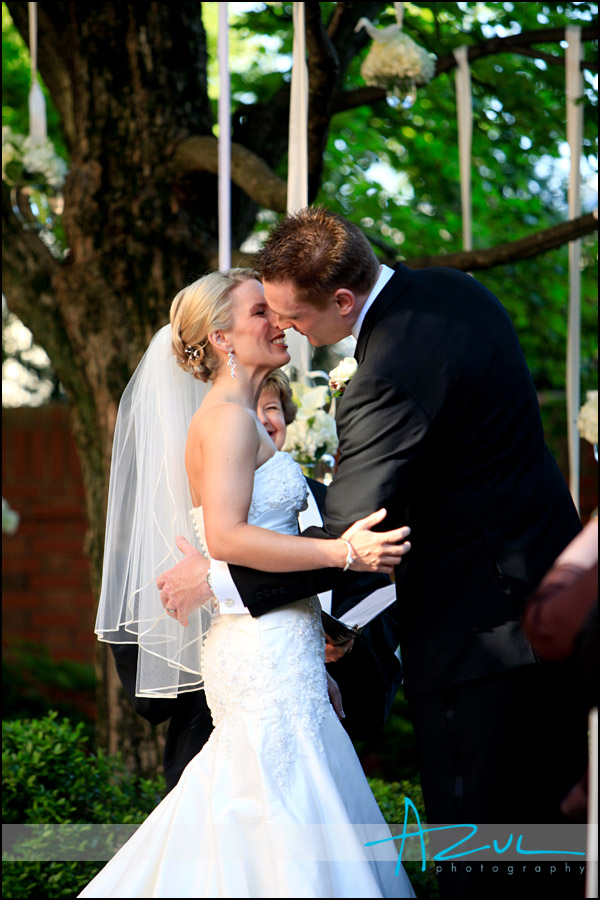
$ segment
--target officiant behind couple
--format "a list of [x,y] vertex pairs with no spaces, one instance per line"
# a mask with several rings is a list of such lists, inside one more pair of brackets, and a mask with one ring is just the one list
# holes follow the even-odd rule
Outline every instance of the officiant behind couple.
[[154,579],[176,555],[175,537],[187,530],[190,512],[201,548],[218,570],[223,559],[276,572],[324,569],[332,582],[367,572],[390,573],[410,548],[406,526],[374,533],[386,514],[381,509],[353,524],[336,540],[298,536],[298,514],[307,504],[307,485],[299,465],[276,446],[254,410],[268,374],[290,360],[282,330],[275,325],[255,273],[246,269],[208,275],[178,293],[171,307],[171,324],[157,333],[125,392],[119,408],[113,448],[101,596],[96,629],[102,640],[139,644],[135,694],[148,698],[174,697],[203,686],[215,727],[207,743],[186,767],[177,784],[132,837],[83,891],[81,897],[409,897],[415,895],[398,860],[391,834],[371,792],[352,745],[328,698],[338,699],[325,668],[325,642],[319,601],[311,593],[255,619],[245,608],[211,598],[192,611],[163,607]]
[[[337,646],[326,643],[326,667],[339,686],[344,715],[341,723],[353,740],[373,740],[382,729],[402,680],[402,669],[397,651],[399,639],[395,602],[364,627],[356,641]],[[214,726],[203,690],[190,691],[173,698],[153,698],[136,696],[136,682],[139,648],[137,643],[110,643],[121,682],[137,713],[155,725],[169,720],[163,762],[167,788],[171,790],[177,782],[184,768],[206,743]],[[277,449],[282,450],[286,439],[287,427],[296,419],[297,407],[293,400],[289,380],[283,371],[276,370],[268,376],[258,401],[257,414]],[[383,588],[391,588],[392,582],[387,574],[365,574],[320,595],[321,608],[335,616],[346,614],[361,601]],[[308,476],[307,508],[299,513],[300,530],[322,522],[320,511],[323,507],[327,489],[323,483]]]

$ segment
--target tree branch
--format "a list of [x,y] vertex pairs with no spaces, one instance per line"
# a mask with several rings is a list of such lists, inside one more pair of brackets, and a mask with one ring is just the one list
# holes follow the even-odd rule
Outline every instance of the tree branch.
[[[524,260],[557,248],[570,241],[594,232],[599,227],[595,213],[590,213],[575,219],[541,231],[519,240],[490,248],[413,258],[401,260],[402,264],[412,269],[418,269],[436,266],[443,266],[458,269],[462,271],[478,271]],[[392,268],[399,264],[394,254],[394,249],[386,241],[370,234],[368,238],[370,243],[381,248],[388,255],[383,261]],[[252,268],[256,261],[256,254],[242,252],[234,248],[232,252],[232,265]],[[211,264],[217,268],[218,262],[216,254]]]
[[485,270],[501,265],[531,258],[540,254],[557,248],[566,243],[598,230],[597,214],[589,213],[574,219],[542,230],[524,238],[489,248],[407,259],[401,262],[410,268],[419,269],[435,266],[445,266],[465,271]]
[[[564,67],[565,63],[564,56],[559,55],[555,55],[537,50],[530,47],[514,47],[511,52],[520,55],[544,61],[547,65],[559,65]],[[588,70],[593,72],[597,71],[598,67],[597,61],[586,61],[582,60],[580,64],[581,71]]]
[[308,54],[309,96],[308,127],[307,139],[308,145],[308,164],[309,180],[308,191],[309,203],[313,200],[319,190],[323,167],[323,154],[327,141],[331,116],[331,107],[339,76],[339,61],[335,48],[324,27],[321,16],[320,4],[305,4],[306,24],[306,38]]
[[[481,270],[529,258],[556,248],[570,241],[597,230],[598,222],[594,214],[590,213],[573,220],[540,231],[519,240],[485,249],[422,257],[405,260],[404,264],[412,268],[421,268],[442,265],[468,271]],[[287,184],[276,176],[260,158],[240,145],[232,144],[232,180],[261,206],[282,213],[286,211]],[[195,170],[218,172],[218,141],[212,136],[186,138],[177,148],[174,163],[180,173]],[[392,249],[374,240],[374,242],[389,253]],[[394,265],[396,260],[388,260],[388,264]]]
[[[242,145],[232,142],[231,149],[231,180],[237,185],[253,200],[265,208],[280,212],[285,212],[287,199],[287,183],[277,176],[262,159]],[[194,171],[208,171],[216,174],[218,170],[218,141],[214,136],[191,136],[179,143],[175,151],[173,162],[178,174]]]
[[[564,57],[554,57],[543,52],[535,53],[528,49],[532,44],[561,42],[565,37],[565,31],[561,27],[523,32],[518,34],[492,38],[481,43],[472,45],[468,49],[468,62],[487,56],[507,52],[536,57],[555,64],[564,64]],[[334,112],[339,112],[365,104],[370,104],[386,98],[386,92],[383,88],[365,86],[351,91],[341,92],[337,95],[333,106]],[[437,57],[434,78],[457,67],[453,52]],[[594,26],[587,26],[581,29],[582,42],[597,40],[597,33]],[[596,71],[597,64],[594,60],[589,64],[582,60],[581,68]]]
[[308,196],[311,203],[318,192],[322,176],[323,156],[329,134],[333,100],[341,84],[348,65],[358,50],[369,41],[365,32],[356,34],[354,30],[356,23],[362,15],[375,17],[384,3],[370,2],[366,3],[337,3],[328,28],[324,26],[321,13],[321,4],[313,3],[305,4],[309,79],[308,152],[309,184]]
[[[13,202],[7,185],[3,181],[2,188],[2,245],[3,279],[6,289],[7,299],[26,290],[29,294],[30,302],[43,307],[46,313],[57,308],[56,301],[51,285],[52,280],[61,268],[60,264],[52,255],[32,228],[24,228],[13,210]],[[18,314],[12,302],[8,304]],[[19,291],[12,291],[13,286]]]
[[13,206],[7,186],[2,184],[2,246],[3,288],[9,308],[24,322],[34,335],[35,339],[46,351],[59,378],[65,383],[65,374],[73,364],[70,343],[65,340],[64,328],[55,285],[64,268],[52,255],[33,229],[25,229],[13,211]]
[[334,45],[338,56],[341,73],[345,72],[349,64],[359,51],[371,41],[365,29],[355,32],[356,25],[360,18],[364,17],[374,20],[380,12],[387,4],[383,2],[338,2],[334,13],[328,26],[328,34]]

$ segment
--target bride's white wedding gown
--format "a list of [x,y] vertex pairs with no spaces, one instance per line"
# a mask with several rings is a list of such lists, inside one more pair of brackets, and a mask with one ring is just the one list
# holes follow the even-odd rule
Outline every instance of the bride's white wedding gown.
[[[396,875],[397,850],[393,841],[365,848],[366,840],[385,840],[390,834],[349,739],[328,700],[324,660],[324,638],[317,599],[298,601],[255,619],[248,614],[216,615],[203,645],[203,673],[206,694],[215,728],[208,742],[186,768],[176,786],[79,897],[183,897],[277,898],[414,897],[414,893],[401,865]],[[297,515],[306,503],[306,485],[302,472],[288,454],[279,451],[257,470],[248,522],[285,533],[297,533]],[[201,509],[193,510],[200,539],[204,536]]]

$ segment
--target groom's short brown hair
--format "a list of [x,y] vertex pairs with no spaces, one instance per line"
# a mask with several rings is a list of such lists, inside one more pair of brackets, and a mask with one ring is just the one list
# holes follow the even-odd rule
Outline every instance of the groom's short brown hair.
[[344,286],[358,294],[367,293],[376,281],[379,263],[367,239],[357,226],[341,217],[321,207],[308,207],[293,214],[289,214],[273,229],[257,259],[257,269],[261,279],[274,282],[291,281],[297,289],[298,300],[320,308],[324,307],[335,290]]

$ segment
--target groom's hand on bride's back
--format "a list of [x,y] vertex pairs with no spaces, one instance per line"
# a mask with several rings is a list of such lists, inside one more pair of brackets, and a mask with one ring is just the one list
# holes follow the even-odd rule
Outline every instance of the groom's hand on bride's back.
[[206,576],[210,562],[183,537],[179,536],[176,540],[177,547],[184,554],[184,558],[172,568],[160,575],[155,583],[160,591],[161,601],[168,616],[176,619],[182,626],[187,627],[189,614],[212,599],[213,595],[206,581]]

